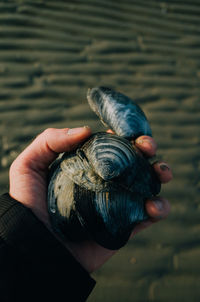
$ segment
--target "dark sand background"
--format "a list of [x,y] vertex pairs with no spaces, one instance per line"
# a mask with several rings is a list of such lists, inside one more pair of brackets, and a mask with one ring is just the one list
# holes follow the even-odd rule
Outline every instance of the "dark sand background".
[[90,110],[86,100],[87,88],[99,85],[110,86],[130,96],[142,106],[151,123],[154,135],[159,147],[159,155],[173,167],[174,181],[163,187],[162,194],[170,200],[172,205],[171,214],[167,220],[138,235],[100,270],[93,275],[98,284],[88,300],[92,302],[167,301],[176,301],[189,302],[200,301],[200,206],[199,202],[200,188],[200,129],[200,0],[177,0],[161,1],[141,0],[133,1],[129,0],[119,1],[106,0],[66,1],[46,0],[22,1],[0,1],[0,193],[8,191],[8,169],[12,161],[36,135],[48,127],[72,127],[88,125],[95,131],[103,129],[96,117]]

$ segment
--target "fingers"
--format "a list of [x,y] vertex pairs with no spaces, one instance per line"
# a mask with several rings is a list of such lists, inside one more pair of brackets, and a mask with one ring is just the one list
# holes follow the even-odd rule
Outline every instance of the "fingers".
[[157,146],[157,145],[155,141],[152,137],[144,135],[139,137],[135,140],[135,146],[140,149],[141,152],[147,156],[150,157],[154,156],[156,154]]
[[[142,153],[149,157],[151,157],[155,155],[156,154],[157,146],[153,138],[148,136],[140,136],[140,137],[136,139],[135,144],[136,147],[139,148]],[[168,164],[167,164],[164,162],[157,162],[153,164],[153,167],[159,178],[161,182],[161,183],[165,183],[169,182],[172,178],[172,173],[171,169]]]
[[148,216],[149,214],[149,219],[140,223],[137,224],[132,233],[130,238],[132,238],[134,235],[150,226],[155,223],[165,218],[169,215],[170,211],[170,204],[168,200],[163,198],[164,197],[157,197],[159,196],[152,198],[152,200],[147,200],[145,204],[145,206]]
[[153,167],[159,178],[161,182],[161,183],[165,183],[169,182],[172,178],[173,177],[171,169],[168,164],[167,164],[164,162],[157,162],[153,164]]
[[[148,227],[154,223],[158,221],[167,217],[170,211],[170,206],[169,201],[161,197],[156,196],[150,200],[147,200],[145,204],[146,210],[149,216],[149,219],[140,223],[138,223],[136,227],[134,229],[130,237],[131,238],[137,233]],[[157,149],[157,145],[155,141],[152,137],[144,135],[139,137],[132,143],[142,152],[142,153],[148,157],[151,157],[155,156]],[[156,162],[152,165],[159,178],[161,182],[161,183],[165,183],[169,182],[172,178],[172,172],[169,166],[169,165],[164,162]],[[109,130],[106,132],[114,134],[113,130]]]
[[151,199],[152,200],[147,200],[145,204],[145,207],[148,214],[153,220],[159,220],[167,217],[170,211],[170,205],[168,200],[162,197],[157,196]]
[[91,130],[87,127],[78,128],[68,129],[69,128],[61,129],[57,129],[51,128],[47,129],[39,135],[36,138],[19,156],[15,161],[20,161],[25,165],[34,169],[41,169],[41,170],[45,169],[54,161],[58,154],[58,153],[67,152],[72,150],[79,144],[91,135]]
[[[139,137],[132,143],[140,150],[140,151],[148,157],[152,157],[155,156],[157,149],[157,145],[155,141],[152,137],[144,135]],[[161,183],[165,183],[169,182],[172,178],[172,173],[170,166],[164,162],[157,162],[153,164],[153,167],[159,178],[161,182]],[[109,129],[107,132],[113,134],[115,133],[113,131]]]

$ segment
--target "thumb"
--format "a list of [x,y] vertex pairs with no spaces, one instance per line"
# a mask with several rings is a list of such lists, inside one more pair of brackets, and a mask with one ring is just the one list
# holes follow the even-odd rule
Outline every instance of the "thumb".
[[59,129],[51,128],[47,129],[39,135],[36,138],[18,157],[15,161],[28,168],[32,168],[38,170],[44,170],[55,160],[59,153],[72,151],[76,146],[82,142],[91,135],[91,131],[89,127],[82,127],[80,128],[76,128],[68,129],[70,128]]

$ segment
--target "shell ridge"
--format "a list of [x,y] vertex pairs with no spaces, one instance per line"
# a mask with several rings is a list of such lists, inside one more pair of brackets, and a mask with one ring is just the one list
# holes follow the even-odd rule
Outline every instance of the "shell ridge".
[[135,152],[131,144],[127,140],[127,142],[120,139],[117,135],[108,134],[102,133],[104,134],[97,135],[94,140],[86,150],[86,155],[89,159],[90,162],[97,174],[105,180],[111,179],[118,176],[123,173],[126,168],[134,166],[136,157],[135,156]]

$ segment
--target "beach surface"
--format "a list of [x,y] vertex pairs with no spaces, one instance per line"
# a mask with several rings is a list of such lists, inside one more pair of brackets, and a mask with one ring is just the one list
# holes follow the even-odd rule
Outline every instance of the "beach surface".
[[154,137],[158,144],[158,157],[166,161],[172,167],[174,178],[172,182],[163,186],[161,194],[171,201],[171,213],[167,219],[136,236],[93,276],[98,282],[87,302],[133,302],[171,302],[176,301],[189,302],[199,302],[200,296],[200,116],[200,0],[171,0],[167,1],[127,0],[123,1],[89,0],[61,1],[51,0],[15,1],[0,1],[0,193],[8,192],[8,174],[9,166],[19,153],[31,142],[34,137],[48,127],[76,127],[88,125],[95,131],[105,130],[87,103],[86,97],[87,89],[96,86],[108,86],[129,96],[142,107],[151,124]]

